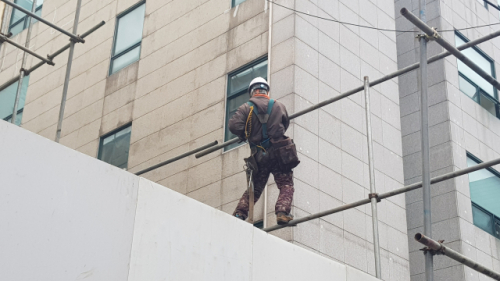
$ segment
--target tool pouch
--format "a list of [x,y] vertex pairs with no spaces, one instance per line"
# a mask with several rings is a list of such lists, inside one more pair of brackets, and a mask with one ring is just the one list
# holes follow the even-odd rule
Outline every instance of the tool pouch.
[[252,150],[251,154],[248,158],[244,158],[244,160],[246,164],[249,169],[253,170],[254,174],[258,172],[258,167],[257,162],[255,156],[256,154],[257,153]]
[[274,155],[282,172],[288,172],[292,169],[296,167],[300,162],[298,158],[296,147],[292,139],[287,137],[283,140],[275,141],[271,140],[274,151]]

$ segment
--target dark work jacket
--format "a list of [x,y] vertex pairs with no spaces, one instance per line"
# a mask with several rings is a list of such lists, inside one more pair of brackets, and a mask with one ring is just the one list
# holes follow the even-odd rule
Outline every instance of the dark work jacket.
[[[268,120],[267,127],[268,137],[275,140],[279,140],[282,139],[289,125],[289,117],[285,106],[278,101],[275,101],[272,111]],[[242,104],[228,122],[230,131],[241,139],[245,139],[245,127],[250,110],[250,106],[246,103]],[[258,144],[263,141],[262,136],[262,126],[257,117],[254,110],[251,121],[252,122],[251,133],[249,139],[250,143]],[[266,114],[269,101],[268,97],[260,95],[255,95],[249,100],[254,103],[258,109],[259,114]]]

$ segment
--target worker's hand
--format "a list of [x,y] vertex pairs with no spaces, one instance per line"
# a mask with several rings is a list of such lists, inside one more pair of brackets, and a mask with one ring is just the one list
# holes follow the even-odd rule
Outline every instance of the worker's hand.
[[244,137],[240,137],[239,135],[238,139],[239,137],[239,142],[237,143],[241,143],[246,142],[246,139]]

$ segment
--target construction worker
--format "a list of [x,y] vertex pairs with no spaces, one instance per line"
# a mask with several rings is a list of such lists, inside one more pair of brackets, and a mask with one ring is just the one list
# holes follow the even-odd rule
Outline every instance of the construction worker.
[[[284,135],[289,125],[289,119],[286,108],[282,103],[270,99],[269,94],[270,87],[265,79],[259,77],[252,80],[248,89],[250,101],[240,106],[229,122],[229,130],[243,141],[248,141],[251,148],[251,156],[245,159],[246,165],[252,170],[251,177],[254,187],[254,202],[257,202],[268,180],[270,173],[272,173],[280,193],[275,208],[278,224],[286,224],[294,218],[290,213],[294,190],[292,169],[300,163],[297,156],[295,145],[292,140]],[[244,220],[248,217],[249,205],[249,195],[247,189],[241,198],[233,214],[234,216]]]

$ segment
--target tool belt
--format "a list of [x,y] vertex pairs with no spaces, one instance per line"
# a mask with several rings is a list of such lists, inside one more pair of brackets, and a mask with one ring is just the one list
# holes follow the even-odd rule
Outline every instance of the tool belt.
[[259,163],[270,161],[276,161],[277,166],[278,164],[280,172],[290,172],[294,168],[300,163],[297,152],[295,143],[288,136],[283,139],[279,140],[270,140],[270,145],[265,152],[259,147],[255,146],[251,148],[251,154],[248,158],[244,158],[245,164],[246,162],[248,168],[252,169],[254,172],[258,172]]
[[299,161],[295,143],[288,136],[283,139],[277,141],[271,140],[271,145],[272,143],[274,157],[279,165],[280,171],[284,172],[288,172],[297,166],[301,162]]

